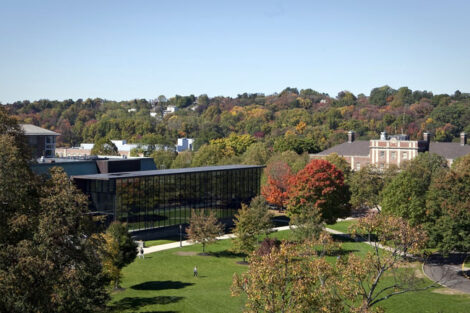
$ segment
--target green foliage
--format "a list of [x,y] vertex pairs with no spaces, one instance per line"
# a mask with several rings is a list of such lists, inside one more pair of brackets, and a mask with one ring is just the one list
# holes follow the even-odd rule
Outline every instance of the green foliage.
[[335,102],[335,106],[341,107],[345,106],[349,106],[357,104],[356,103],[357,99],[354,94],[348,91],[342,91],[338,93],[337,99]]
[[194,95],[186,96],[175,95],[175,97],[169,99],[170,104],[171,104],[179,108],[185,108],[193,104],[196,99]]
[[119,286],[121,279],[121,269],[134,261],[137,254],[137,246],[130,234],[127,225],[119,222],[113,222],[107,229],[104,237],[106,242],[102,253],[104,272],[109,276],[113,283],[116,290]]
[[270,157],[271,155],[271,151],[267,148],[265,144],[261,142],[259,142],[251,145],[250,145],[242,156],[242,160],[243,164],[252,165],[265,165]]
[[[12,210],[7,210],[4,216],[8,222],[6,237],[2,237],[0,253],[0,291],[3,295],[0,299],[0,311],[8,312],[94,312],[103,309],[108,297],[105,287],[109,281],[103,273],[98,252],[102,243],[99,236],[95,234],[95,223],[86,213],[88,209],[86,196],[80,193],[61,169],[53,168],[51,172],[51,179],[43,183],[41,187],[34,185],[34,181],[23,180],[23,184],[39,191],[35,193],[16,194],[22,202],[29,203],[28,207],[16,207],[17,203],[4,203],[8,208],[12,206],[22,212],[27,209],[32,216],[11,214]],[[10,176],[20,174],[14,169],[10,169]],[[24,228],[19,231],[23,223],[27,223]]]
[[51,179],[42,182],[31,173],[27,162],[29,157],[25,152],[21,132],[13,120],[4,119],[3,111],[0,107],[0,117],[6,123],[0,123],[0,143],[3,147],[0,151],[0,294],[0,312],[94,312],[103,308],[108,298],[105,288],[108,282],[102,271],[101,263],[97,252],[101,246],[101,239],[95,234],[96,227],[90,216],[83,214],[88,211],[87,198],[77,190],[63,171],[56,168],[51,169]]
[[91,151],[92,156],[93,155],[106,155],[115,156],[119,155],[118,150],[115,144],[110,140],[106,138],[102,138],[98,140],[97,140],[94,145]]
[[182,151],[184,152],[179,152],[175,159],[173,161],[171,165],[171,168],[183,168],[190,167],[192,163],[193,153],[194,152],[188,151]]
[[274,146],[274,150],[278,152],[293,151],[299,154],[306,152],[311,153],[315,153],[319,151],[318,147],[312,138],[303,137],[294,135],[295,134],[291,134],[286,136],[278,138],[275,142]]
[[211,145],[206,144],[201,147],[194,155],[192,159],[191,166],[195,167],[204,166],[216,165],[224,158],[232,156],[233,154],[228,155],[222,150],[220,146],[216,145]]
[[382,200],[381,205],[384,213],[402,217],[409,220],[412,225],[418,225],[426,222],[426,196],[432,179],[438,175],[443,171],[447,170],[447,163],[445,159],[435,154],[426,153],[420,154],[404,166],[402,171],[384,188],[382,195]]
[[0,134],[10,136],[10,144],[16,147],[22,155],[21,159],[25,159],[28,160],[31,153],[25,137],[23,132],[18,124],[17,120],[9,116],[3,106],[0,105]]
[[272,215],[268,210],[268,207],[264,198],[259,196],[252,199],[250,206],[242,205],[242,207],[235,216],[234,222],[235,228],[233,232],[236,236],[233,240],[233,247],[234,251],[248,255],[253,251],[254,251],[258,241],[258,237],[263,234],[267,235],[273,226],[271,221]]
[[342,171],[346,182],[348,181],[351,173],[351,165],[342,157],[341,157],[336,153],[332,153],[325,158],[325,160],[336,166],[338,169]]
[[238,159],[234,162],[234,158],[242,155],[248,148],[251,145],[255,142],[255,139],[249,135],[237,135],[232,132],[229,137],[211,140],[209,144],[203,145],[195,154],[192,160],[192,166],[204,166],[222,164],[239,163]]
[[389,104],[393,107],[401,107],[403,106],[412,104],[414,101],[413,95],[411,90],[407,87],[402,87],[398,89],[398,90],[393,96],[393,100]]
[[224,154],[228,156],[236,155],[238,156],[244,153],[250,145],[254,143],[255,139],[251,136],[247,134],[241,135],[236,135],[235,133],[231,133],[227,138],[224,138],[211,140],[210,144],[217,146],[220,150],[224,151]]
[[168,169],[172,167],[172,162],[176,159],[177,155],[177,153],[173,151],[167,150],[169,151],[162,150],[158,150],[151,153],[150,157],[152,157],[158,169]]
[[318,211],[313,208],[313,205],[312,208],[307,208],[298,214],[293,215],[290,221],[291,229],[294,237],[296,241],[302,242],[308,240],[317,239],[323,230],[324,226],[324,222],[321,216]]
[[446,253],[453,251],[459,251],[466,252],[470,251],[470,211],[469,207],[470,199],[470,154],[458,160],[453,166],[451,171],[443,172],[434,177],[427,196],[427,216],[429,221],[426,225],[431,241],[432,245]]
[[[393,133],[402,129],[414,139],[420,139],[422,132],[429,131],[435,135],[435,140],[454,141],[462,130],[470,132],[470,98],[467,94],[458,92],[453,95],[435,95],[427,91],[411,90],[405,86],[395,90],[387,86],[372,89],[370,97],[362,95],[356,97],[348,91],[341,91],[334,100],[326,94],[309,89],[299,91],[295,88],[287,88],[279,94],[266,95],[244,93],[235,98],[218,96],[212,98],[202,95],[197,99],[193,95],[185,96],[178,95],[168,100],[163,96],[151,101],[140,99],[119,102],[99,99],[53,101],[47,100],[15,102],[3,107],[8,113],[24,123],[30,123],[59,132],[57,146],[75,146],[83,142],[94,142],[101,138],[124,139],[131,143],[139,143],[153,147],[146,154],[156,149],[155,145],[173,146],[178,138],[183,136],[193,138],[197,149],[213,140],[222,139],[226,156],[219,162],[223,165],[238,159],[250,145],[230,142],[229,137],[249,134],[259,142],[264,143],[269,151],[289,151],[314,153],[345,141],[346,132],[353,129],[364,139],[375,138],[379,132],[384,130]],[[167,105],[176,105],[180,109],[173,115],[150,117],[150,111],[161,112]],[[131,108],[138,110],[129,114]],[[405,112],[403,106],[410,106]]]
[[368,208],[372,208],[379,209],[379,205],[381,201],[382,197],[381,193],[384,188],[398,173],[398,167],[391,166],[383,171],[381,171],[374,166],[370,165],[362,168],[360,170],[352,173],[350,177],[349,182],[351,193],[351,200],[350,202],[353,207],[357,209]]
[[396,92],[396,90],[395,90],[390,87],[386,85],[384,86],[372,89],[371,94],[370,92],[369,102],[372,104],[379,106],[385,106],[387,103]]

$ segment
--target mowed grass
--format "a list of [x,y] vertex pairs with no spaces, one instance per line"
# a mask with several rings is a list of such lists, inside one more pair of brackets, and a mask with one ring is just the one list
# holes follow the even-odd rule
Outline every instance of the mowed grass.
[[[230,252],[231,240],[223,240],[207,247],[211,256],[200,256],[196,254],[202,251],[201,245],[197,245],[154,253],[146,256],[144,260],[137,260],[123,270],[123,279],[122,286],[126,290],[113,293],[110,306],[117,312],[205,312],[210,313],[243,312],[245,297],[231,297],[230,290],[233,274],[246,271],[248,266],[236,264],[242,257]],[[436,293],[433,289],[424,291],[408,293],[396,296],[384,301],[380,305],[384,307],[386,312],[399,313],[451,312],[464,313],[470,312],[470,295],[453,295]],[[360,255],[364,255],[372,248],[364,243],[348,241],[343,243],[343,249]],[[269,235],[281,239],[290,239],[291,231],[282,231]],[[193,266],[198,266],[199,277],[193,277]],[[391,283],[394,277],[386,276],[387,283]],[[424,284],[431,284],[429,280],[423,279]],[[329,259],[334,262],[335,256]],[[420,271],[419,265],[415,270]]]
[[350,220],[346,220],[340,221],[334,224],[330,224],[326,225],[326,227],[331,229],[345,233],[349,233],[349,227],[354,224],[357,223],[357,219],[348,219]]
[[145,241],[145,247],[149,247],[154,246],[171,243],[179,241],[179,239],[175,237],[171,237],[173,238],[163,239],[153,240]]

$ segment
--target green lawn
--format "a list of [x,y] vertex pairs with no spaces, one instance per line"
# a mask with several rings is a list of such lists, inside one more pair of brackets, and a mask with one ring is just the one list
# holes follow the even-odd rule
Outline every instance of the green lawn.
[[[111,305],[115,312],[205,312],[210,313],[243,312],[244,297],[230,297],[230,289],[233,273],[240,273],[246,270],[247,266],[237,264],[242,258],[229,252],[231,240],[223,240],[207,247],[212,256],[190,255],[203,251],[200,245],[178,248],[146,255],[144,260],[138,259],[123,270],[123,281],[122,286],[125,290],[113,294]],[[470,304],[470,296],[440,294],[428,290],[423,292],[410,293],[397,296],[383,302],[383,306],[387,312],[398,313],[451,312],[460,313],[469,312]],[[371,248],[366,244],[354,242],[345,242],[342,247],[346,250],[363,255]],[[289,238],[291,231],[282,231],[269,235],[281,239]],[[193,277],[193,266],[199,267],[199,277]],[[181,252],[186,255],[176,254]],[[393,277],[387,277],[390,281]]]
[[356,219],[352,219],[350,220],[346,220],[338,222],[334,224],[332,224],[326,225],[326,227],[331,229],[345,233],[349,233],[349,229],[348,231],[349,226],[353,225],[353,224],[357,223],[357,221]]
[[145,247],[148,247],[160,245],[164,244],[171,243],[179,241],[179,238],[178,238],[174,237],[176,238],[163,239],[153,240],[145,241]]

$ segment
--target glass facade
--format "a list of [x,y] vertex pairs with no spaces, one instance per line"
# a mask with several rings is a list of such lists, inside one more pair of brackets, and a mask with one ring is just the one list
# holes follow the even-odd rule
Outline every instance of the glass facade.
[[77,184],[91,198],[91,208],[95,213],[109,215],[111,219],[126,222],[131,230],[143,230],[188,223],[192,209],[206,209],[214,211],[218,218],[231,218],[241,206],[241,203],[247,203],[260,192],[261,166],[226,166],[186,170],[152,171],[155,175],[133,175],[116,173],[107,175],[107,179],[83,176],[74,178]]

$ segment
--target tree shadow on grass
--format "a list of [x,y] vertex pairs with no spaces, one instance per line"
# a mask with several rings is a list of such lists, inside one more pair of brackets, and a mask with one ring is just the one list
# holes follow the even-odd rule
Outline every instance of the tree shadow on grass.
[[334,241],[341,242],[355,242],[357,241],[349,236],[351,235],[345,234],[331,234],[332,237]]
[[[344,242],[364,242],[369,240],[369,236],[367,235],[363,235],[357,236],[354,238],[349,234],[331,234],[331,235],[335,241]],[[378,239],[377,235],[371,234],[370,239],[372,241],[377,241]]]
[[[159,296],[153,297],[148,298],[144,297],[127,297],[115,302],[110,305],[111,312],[120,312],[126,310],[137,310],[142,307],[159,304],[163,305],[177,302],[183,299],[185,297],[171,296]],[[166,311],[169,312],[171,311]]]
[[228,250],[222,250],[224,251],[215,252],[211,252],[210,255],[219,258],[219,257],[232,258],[241,258],[245,256],[243,253],[238,253]]
[[130,288],[136,290],[157,290],[176,289],[180,289],[184,288],[188,286],[194,285],[193,283],[189,283],[178,281],[148,281],[146,282],[131,286]]

